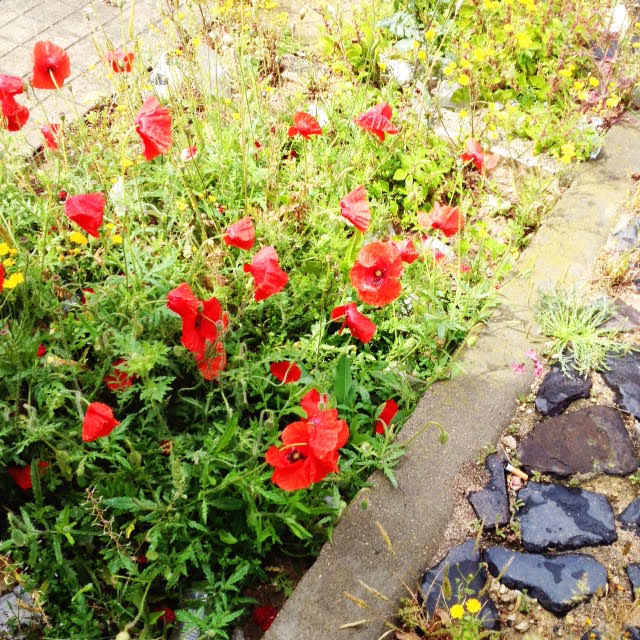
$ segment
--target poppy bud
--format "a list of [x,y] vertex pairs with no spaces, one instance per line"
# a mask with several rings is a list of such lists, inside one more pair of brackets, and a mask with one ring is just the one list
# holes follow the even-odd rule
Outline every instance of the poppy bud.
[[131,451],[128,455],[127,458],[130,464],[135,467],[140,466],[142,460],[142,456],[139,452],[134,450],[135,451]]
[[116,635],[115,640],[131,640],[130,634],[126,630],[120,632]]

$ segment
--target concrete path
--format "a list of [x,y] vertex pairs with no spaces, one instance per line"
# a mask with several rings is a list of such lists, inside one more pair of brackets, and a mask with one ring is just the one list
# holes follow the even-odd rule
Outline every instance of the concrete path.
[[[464,373],[452,380],[432,385],[399,435],[400,442],[413,439],[407,453],[396,469],[397,490],[380,474],[373,475],[371,488],[363,491],[351,504],[312,568],[307,572],[265,636],[265,640],[378,640],[388,629],[385,622],[395,617],[400,599],[416,588],[419,576],[433,558],[452,515],[457,496],[453,481],[466,462],[478,456],[484,445],[494,445],[511,420],[521,395],[530,388],[534,373],[514,376],[511,365],[523,357],[535,334],[534,313],[538,290],[550,288],[559,283],[581,285],[591,279],[594,262],[620,214],[633,184],[629,176],[640,171],[640,126],[617,125],[608,132],[600,160],[583,165],[577,179],[551,212],[518,262],[518,276],[503,288],[504,303],[498,315],[481,331],[474,346],[465,350],[459,361]],[[444,446],[437,442],[437,430],[424,427],[435,420],[449,433],[449,442]],[[372,598],[371,588],[381,592],[387,600]],[[358,602],[377,602],[378,607],[362,608]]]
[[20,102],[31,108],[31,117],[23,129],[28,142],[36,146],[43,142],[38,129],[47,121],[59,122],[61,113],[73,117],[83,113],[101,97],[112,92],[104,66],[96,64],[100,61],[95,42],[103,49],[109,40],[115,47],[132,45],[137,36],[148,31],[150,23],[159,21],[161,15],[154,0],[125,0],[121,9],[115,0],[0,0],[0,74],[20,76],[27,81],[31,75],[33,46],[37,40],[49,40],[67,50],[71,63],[71,75],[60,92],[34,90],[35,99],[20,98]]

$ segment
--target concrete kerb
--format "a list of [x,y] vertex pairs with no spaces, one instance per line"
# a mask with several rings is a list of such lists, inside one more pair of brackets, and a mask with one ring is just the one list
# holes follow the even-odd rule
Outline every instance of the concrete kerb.
[[[630,193],[630,175],[640,172],[640,123],[616,124],[607,134],[601,159],[584,165],[568,191],[563,195],[519,260],[516,277],[502,289],[503,303],[497,314],[478,334],[474,347],[465,349],[458,360],[463,372],[457,378],[430,386],[400,434],[401,442],[414,438],[396,470],[397,490],[379,473],[372,475],[371,488],[362,492],[346,510],[333,535],[280,612],[263,640],[376,640],[390,630],[384,623],[395,616],[400,598],[408,595],[407,587],[414,589],[422,572],[433,559],[452,514],[456,496],[452,481],[466,462],[480,453],[484,444],[494,445],[514,414],[519,396],[530,388],[532,373],[516,376],[510,365],[522,360],[536,335],[534,308],[538,291],[559,285],[585,285],[592,276],[594,263]],[[447,445],[439,444],[436,429],[423,429],[430,422],[437,422],[450,434]],[[345,592],[372,605],[369,609],[359,607]],[[367,587],[374,588],[389,599],[384,601],[371,595]],[[381,531],[385,531],[394,550],[391,554]],[[340,628],[360,620],[360,625]]]

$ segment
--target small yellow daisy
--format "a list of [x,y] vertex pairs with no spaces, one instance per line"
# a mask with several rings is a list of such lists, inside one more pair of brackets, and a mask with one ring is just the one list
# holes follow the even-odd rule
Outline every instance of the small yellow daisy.
[[470,598],[466,603],[466,607],[469,612],[473,614],[478,613],[482,609],[482,605],[480,601],[475,598]]
[[468,75],[464,74],[460,74],[457,79],[457,81],[461,86],[465,87],[469,85],[470,83],[470,79]]
[[111,236],[112,243],[115,245],[119,245],[123,243],[123,239],[121,235],[119,234],[115,234]]
[[450,608],[449,613],[450,617],[454,619],[460,619],[463,617],[464,613],[464,609],[462,605],[458,604],[455,604]]
[[81,233],[77,231],[73,231],[69,236],[69,240],[74,243],[80,245],[85,245],[88,243],[88,239]]
[[9,254],[11,250],[10,246],[5,242],[1,242],[3,243],[0,243],[0,256],[3,256]]
[[12,289],[16,287],[20,283],[24,282],[24,277],[22,273],[18,272],[12,274],[5,280],[3,285],[5,289]]

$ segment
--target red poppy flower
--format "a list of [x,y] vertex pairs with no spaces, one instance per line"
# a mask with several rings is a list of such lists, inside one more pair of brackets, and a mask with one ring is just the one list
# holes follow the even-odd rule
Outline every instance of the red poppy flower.
[[120,365],[126,364],[126,360],[120,359],[112,363],[113,371],[104,378],[104,382],[108,389],[112,391],[119,391],[131,387],[136,377],[135,375],[130,375],[121,369]]
[[86,294],[93,294],[95,293],[93,289],[89,287],[87,287],[82,289],[81,294],[81,302],[82,304],[86,304],[87,300]]
[[344,317],[344,320],[340,332],[347,326],[353,336],[365,343],[369,342],[373,337],[377,328],[375,323],[358,311],[355,303],[348,303],[350,304],[336,307],[332,310],[331,315],[332,321]]
[[163,454],[168,456],[171,453],[172,443],[170,440],[164,439],[161,442],[161,449]]
[[314,428],[309,422],[296,422],[289,425],[283,430],[282,437],[283,446],[279,448],[272,446],[267,450],[265,458],[267,463],[275,468],[272,477],[272,481],[283,490],[290,491],[309,487],[312,484],[320,481],[330,473],[340,471],[337,463],[339,455],[337,450],[332,450],[330,454],[323,459],[317,458],[309,444],[309,438]]
[[171,124],[172,120],[170,112],[159,103],[158,99],[154,96],[148,96],[144,102],[135,119],[136,130],[143,142],[143,152],[146,160],[150,161],[159,155],[167,153],[171,146],[172,139]]
[[[7,468],[8,473],[18,486],[23,490],[32,489],[31,469],[31,465],[28,465],[20,467],[16,466],[11,466]],[[47,461],[39,461],[37,464],[38,472],[39,476],[42,476],[46,471],[49,465]]]
[[0,92],[0,113],[2,117],[0,122],[8,131],[13,132],[20,130],[29,118],[29,110],[25,107],[16,102],[12,95],[2,95]]
[[367,197],[367,193],[364,186],[359,186],[340,201],[341,213],[350,223],[363,233],[367,231],[371,218]]
[[289,279],[287,274],[280,268],[278,255],[272,246],[267,246],[260,249],[253,257],[250,265],[246,263],[243,268],[246,273],[251,273],[254,279],[254,295],[256,302],[265,299],[283,290],[287,284]]
[[287,384],[297,382],[301,376],[301,371],[296,362],[281,361],[279,362],[275,362],[270,365],[270,370],[272,375],[281,382]]
[[489,153],[484,152],[479,143],[473,139],[468,139],[465,146],[465,150],[459,157],[465,162],[472,161],[476,169],[481,173],[486,170],[488,172],[495,168],[499,161],[499,156]]
[[357,260],[350,272],[350,279],[357,292],[358,296],[363,302],[376,306],[382,306],[390,303],[399,296],[402,288],[400,278],[403,272],[404,265],[399,251],[393,242],[374,242],[364,246],[360,251]]
[[304,395],[300,402],[301,407],[306,414],[308,419],[311,419],[326,409],[328,401],[328,398],[326,394],[320,394],[317,389],[314,388]]
[[105,57],[107,62],[110,63],[112,68],[115,73],[128,72],[132,71],[132,63],[135,57],[133,52],[125,52],[121,49],[114,49],[114,50],[107,52]]
[[292,138],[299,133],[304,139],[310,139],[310,136],[322,134],[322,130],[315,118],[309,114],[304,112],[297,112],[293,115],[294,125],[288,129],[288,137]]
[[65,202],[65,214],[69,219],[77,224],[90,235],[98,238],[98,232],[103,220],[103,214],[106,202],[104,195],[101,192],[92,193],[68,197]]
[[418,212],[418,222],[422,227],[438,229],[442,230],[446,237],[451,237],[464,228],[465,221],[464,216],[457,207],[453,207],[436,202],[433,210],[429,215],[422,212]]
[[98,402],[92,402],[88,407],[83,420],[82,429],[82,440],[85,442],[93,441],[99,438],[108,436],[120,422],[115,419],[111,408],[105,404]]
[[176,620],[176,616],[174,612],[171,608],[167,607],[157,608],[153,609],[154,612],[162,612],[162,615],[158,619],[163,625],[167,625],[172,623]]
[[463,273],[468,273],[471,271],[471,267],[469,265],[465,264],[461,264],[460,267],[460,272]]
[[270,627],[278,614],[278,610],[276,607],[269,605],[263,605],[255,608],[252,614],[252,618],[255,624],[265,633]]
[[227,229],[223,239],[224,243],[228,246],[233,246],[247,251],[253,247],[255,239],[255,231],[253,222],[251,218],[247,216],[230,225]]
[[36,354],[38,358],[42,357],[46,354],[47,350],[45,346],[41,343],[38,346]]
[[394,399],[387,400],[376,424],[376,434],[384,434],[386,430],[389,426],[398,410],[398,405]]
[[58,199],[61,203],[62,202],[66,201],[68,194],[67,192],[63,190],[59,190],[57,196],[58,194]]
[[222,342],[218,340],[213,348],[209,343],[206,347],[205,356],[197,362],[197,366],[201,374],[205,380],[213,380],[219,377],[220,373],[226,367],[226,353]]
[[53,124],[43,126],[41,129],[42,134],[45,140],[45,143],[47,147],[53,150],[58,150],[58,137],[60,133],[60,125],[55,123],[51,123]]
[[397,128],[391,123],[392,109],[388,104],[383,102],[378,104],[356,118],[354,122],[363,129],[372,133],[378,137],[382,143],[385,139],[385,134],[394,134],[398,133]]
[[35,43],[33,52],[34,62],[32,79],[31,83],[34,88],[43,89],[54,89],[61,88],[64,84],[65,79],[70,76],[70,63],[68,55],[63,49],[48,41],[39,41]]

